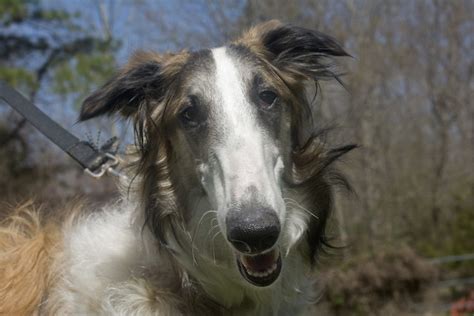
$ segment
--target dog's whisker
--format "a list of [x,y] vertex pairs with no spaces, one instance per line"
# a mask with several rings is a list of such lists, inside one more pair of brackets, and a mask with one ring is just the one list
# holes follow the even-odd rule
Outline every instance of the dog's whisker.
[[195,244],[195,238],[198,232],[205,217],[209,214],[217,213],[218,212],[214,210],[211,210],[204,212],[199,221],[198,224],[194,230],[192,236],[190,235],[191,246],[191,250],[193,262],[194,265],[198,265],[198,263],[195,256],[194,250],[197,249],[198,251],[198,247]]
[[283,200],[286,201],[292,202],[296,204],[300,205],[300,203],[294,199],[293,198],[285,197],[284,196]]
[[[191,248],[193,259],[193,264],[194,264],[198,265],[194,254],[194,250],[199,250],[199,247],[195,245],[194,241],[193,240],[191,244]],[[204,245],[205,247],[209,239],[210,234],[217,228],[218,228],[218,225],[217,225],[210,227],[210,230],[206,236],[205,240],[204,241]]]
[[217,214],[217,211],[215,210],[209,210],[205,212],[204,212],[200,219],[196,228],[196,232],[198,230],[202,223],[205,217],[210,214]]
[[[284,198],[285,205],[290,206],[288,207],[293,208],[301,210],[305,212],[309,215],[314,217],[317,220],[319,220],[319,217],[315,214],[306,208],[304,208],[301,204],[294,200],[289,198]],[[285,200],[289,200],[287,201],[285,201]]]
[[[205,217],[209,214],[217,214],[217,211],[215,210],[210,210],[205,212],[204,212],[199,221],[196,227],[193,232],[193,236],[192,237],[191,242],[193,245],[196,235],[198,232]],[[214,216],[213,220],[215,218]],[[212,221],[211,224],[212,226]]]
[[309,215],[313,217],[317,220],[319,220],[319,217],[317,215],[306,209],[305,208],[294,205],[294,209],[303,211]]
[[217,229],[220,231],[219,227],[218,223],[217,225],[211,226],[211,227],[204,240],[203,239],[203,244],[206,248],[210,239],[209,238],[213,232],[214,232],[216,228]]
[[215,239],[221,232],[221,230],[217,230],[219,231],[213,236],[212,241],[213,258],[214,266],[216,263],[215,248]]
[[[208,233],[204,242],[205,247],[209,247],[208,246],[209,241],[211,241],[211,248],[213,253],[214,259],[214,264],[215,262],[215,256],[214,241],[215,237],[221,232],[219,228],[219,225],[215,225],[210,228],[209,233]],[[213,236],[210,240],[209,238],[210,236],[215,230],[216,228],[217,230],[217,231]]]

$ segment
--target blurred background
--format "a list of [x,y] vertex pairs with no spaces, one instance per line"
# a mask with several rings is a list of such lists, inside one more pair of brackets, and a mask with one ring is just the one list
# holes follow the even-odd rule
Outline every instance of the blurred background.
[[[344,246],[322,256],[319,269],[321,294],[319,302],[311,313],[315,315],[401,315],[408,314],[443,315],[473,315],[474,291],[474,0],[421,0],[417,1],[311,0],[280,1],[274,0],[211,1],[95,0],[74,1],[70,0],[0,0],[0,78],[21,91],[49,115],[78,136],[99,145],[114,134],[125,144],[132,140],[130,124],[113,119],[97,120],[84,124],[76,124],[80,101],[109,77],[136,49],[152,49],[160,52],[218,46],[253,24],[273,18],[325,32],[338,39],[352,56],[341,61],[345,88],[333,83],[323,83],[322,94],[318,95],[315,117],[320,127],[333,127],[327,141],[337,144],[357,142],[361,147],[347,156],[339,166],[350,178],[355,193],[339,192],[330,228],[336,244]],[[0,102],[0,202],[3,208],[32,197],[50,207],[56,207],[79,196],[99,204],[117,194],[113,178],[95,180],[88,177],[68,158],[4,103]]]

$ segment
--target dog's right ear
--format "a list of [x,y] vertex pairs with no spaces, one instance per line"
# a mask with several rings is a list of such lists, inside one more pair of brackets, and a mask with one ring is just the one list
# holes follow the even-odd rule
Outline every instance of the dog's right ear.
[[134,55],[125,68],[116,75],[99,89],[84,100],[79,117],[80,122],[86,120],[105,114],[111,115],[118,112],[127,117],[133,115],[146,100],[151,98],[158,99],[162,98],[164,94],[164,76],[162,66],[163,63],[162,56],[152,53],[141,52]]

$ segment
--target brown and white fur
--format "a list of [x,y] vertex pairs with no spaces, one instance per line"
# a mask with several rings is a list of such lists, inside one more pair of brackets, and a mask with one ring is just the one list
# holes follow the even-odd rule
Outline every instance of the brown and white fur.
[[321,141],[312,122],[311,95],[308,99],[307,87],[318,87],[318,80],[338,79],[332,68],[333,58],[348,55],[333,39],[319,32],[271,21],[253,28],[236,41],[220,48],[172,54],[137,53],[123,70],[83,102],[81,121],[105,114],[119,113],[135,122],[136,145],[128,171],[131,181],[124,184],[122,199],[97,211],[88,211],[75,205],[75,211],[64,211],[61,221],[54,216],[45,217],[28,205],[19,208],[3,221],[0,234],[0,314],[91,315],[291,315],[300,313],[313,300],[314,266],[319,252],[326,243],[325,226],[332,203],[332,185],[344,181],[331,164],[354,146],[329,149]]

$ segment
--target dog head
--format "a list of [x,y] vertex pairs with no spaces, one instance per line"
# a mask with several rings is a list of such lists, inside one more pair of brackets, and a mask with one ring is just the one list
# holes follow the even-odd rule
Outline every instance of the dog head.
[[[331,204],[330,163],[354,147],[350,146],[328,151],[311,132],[311,103],[307,98],[306,87],[319,81],[337,78],[330,66],[334,58],[348,55],[331,37],[315,31],[270,21],[253,28],[238,40],[226,46],[213,49],[171,54],[137,53],[120,73],[84,101],[80,119],[84,120],[103,114],[121,113],[135,121],[136,142],[139,158],[135,169],[139,177],[139,186],[146,225],[164,245],[172,239],[184,244],[183,236],[189,236],[191,243],[197,239],[207,242],[220,237],[217,260],[214,247],[214,260],[232,267],[249,283],[256,286],[268,286],[278,279],[284,263],[283,253],[302,243],[302,260],[313,262],[317,251],[324,239],[324,227]],[[200,250],[200,256],[210,256],[210,251]]]

